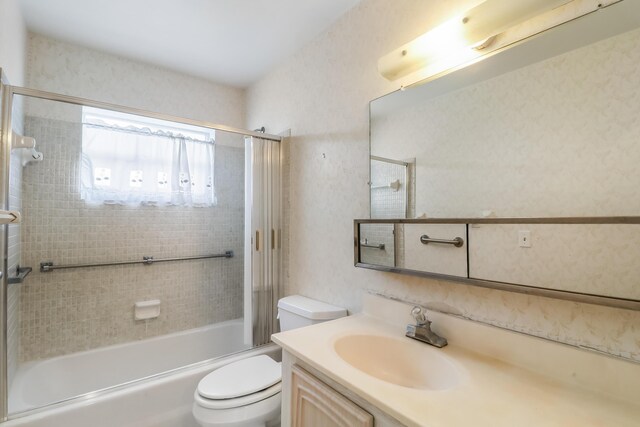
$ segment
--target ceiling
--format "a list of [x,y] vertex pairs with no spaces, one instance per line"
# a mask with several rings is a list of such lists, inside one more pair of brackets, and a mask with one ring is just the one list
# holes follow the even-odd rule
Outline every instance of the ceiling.
[[225,84],[242,87],[250,85],[325,30],[342,15],[361,0],[46,0],[20,0],[25,22],[30,31],[53,38],[153,64]]

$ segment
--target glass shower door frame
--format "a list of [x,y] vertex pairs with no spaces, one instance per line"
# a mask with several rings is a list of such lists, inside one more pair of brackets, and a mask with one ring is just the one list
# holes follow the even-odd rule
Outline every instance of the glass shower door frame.
[[[8,319],[7,313],[8,309],[7,301],[8,291],[8,224],[3,223],[0,227],[0,341],[0,422],[6,421],[8,414]],[[9,211],[9,187],[10,159],[12,130],[10,125],[11,121],[11,112],[12,96],[3,71],[0,67],[0,90],[1,104],[0,111],[1,115],[0,126],[0,210]]]
[[[0,67],[0,94],[2,102],[1,106],[0,129],[0,210],[9,211],[9,183],[11,147],[11,142],[13,137],[12,122],[12,114],[14,95],[61,102],[74,105],[91,107],[138,115],[151,118],[201,127],[274,141],[283,141],[280,136],[196,120],[98,101],[22,87],[8,85],[5,77]],[[8,286],[8,236],[6,224],[1,224],[0,235],[0,284],[0,424],[9,419],[8,408],[9,389],[8,378],[8,308],[7,304]],[[62,402],[58,402],[43,407],[27,411],[28,414]],[[86,398],[87,395],[67,399],[72,400]],[[120,387],[127,384],[120,384],[113,387]],[[161,376],[168,373],[164,372],[156,376]],[[94,397],[98,392],[92,392]]]

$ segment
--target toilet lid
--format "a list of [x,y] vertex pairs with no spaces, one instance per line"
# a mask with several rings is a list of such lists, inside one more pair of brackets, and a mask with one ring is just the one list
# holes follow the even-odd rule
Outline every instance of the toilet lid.
[[198,385],[197,390],[198,394],[207,399],[230,399],[248,395],[270,387],[281,381],[281,363],[277,362],[265,355],[261,355],[237,361],[224,366],[212,372],[202,379]]

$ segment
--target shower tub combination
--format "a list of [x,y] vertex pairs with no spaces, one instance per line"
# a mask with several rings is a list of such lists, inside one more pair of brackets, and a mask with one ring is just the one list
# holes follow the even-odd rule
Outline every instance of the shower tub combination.
[[[68,316],[64,310],[75,310],[74,305],[54,298],[73,295],[78,305],[96,303],[112,283],[119,283],[119,277],[99,282],[90,273],[60,277],[60,282],[47,282],[36,272],[12,282],[11,295],[19,301],[37,296],[40,289],[61,289],[65,292],[49,294],[31,304],[7,303],[9,294],[8,261],[41,266],[40,274],[49,274],[52,269],[103,268],[116,265],[144,263],[146,268],[158,261],[191,261],[195,259],[221,257],[171,253],[166,247],[168,257],[150,262],[142,257],[144,248],[125,245],[132,261],[102,260],[102,256],[118,254],[115,242],[111,252],[98,245],[85,246],[93,250],[88,261],[82,262],[88,251],[64,255],[71,259],[61,265],[43,263],[38,252],[27,245],[8,245],[8,227],[0,226],[0,303],[0,331],[6,332],[0,342],[0,423],[2,427],[89,426],[154,427],[197,426],[191,412],[197,383],[211,371],[240,359],[265,354],[276,360],[280,359],[280,349],[269,341],[276,327],[274,298],[281,292],[281,267],[280,246],[274,240],[281,232],[281,208],[280,183],[281,165],[280,136],[219,125],[64,95],[6,85],[4,76],[0,75],[1,113],[0,170],[11,172],[16,165],[11,160],[11,142],[20,135],[14,134],[14,95],[22,97],[15,111],[35,100],[65,104],[59,109],[48,104],[38,108],[61,115],[60,120],[52,120],[46,115],[30,122],[32,127],[23,129],[42,133],[41,147],[50,149],[42,161],[49,169],[32,167],[20,178],[59,185],[52,193],[61,194],[78,205],[87,218],[101,217],[95,207],[86,208],[77,197],[73,171],[59,169],[79,153],[79,133],[71,143],[65,131],[77,132],[85,122],[66,122],[67,106],[74,107],[73,117],[77,119],[77,107],[99,109],[121,115],[140,116],[155,122],[170,122],[219,132],[220,152],[244,166],[244,177],[226,163],[220,169],[221,177],[241,181],[245,197],[229,196],[229,184],[219,193],[228,205],[216,205],[222,216],[244,209],[244,225],[220,227],[221,222],[213,223],[228,234],[214,237],[208,233],[216,227],[207,228],[196,236],[206,239],[192,244],[208,247],[219,239],[232,244],[237,255],[245,251],[240,268],[223,265],[215,278],[201,268],[187,271],[189,277],[205,277],[197,292],[173,293],[175,281],[167,279],[166,271],[161,275],[164,281],[155,281],[151,275],[146,283],[137,276],[131,283],[139,287],[124,298],[106,301],[98,327],[88,331],[90,337],[117,330],[108,323],[116,314],[122,316],[122,306],[107,306],[111,301],[115,304],[163,295],[172,308],[179,307],[195,295],[201,297],[192,306],[201,311],[187,320],[174,314],[164,319],[179,319],[187,328],[202,324],[199,319],[210,319],[208,311],[222,310],[214,305],[245,300],[233,313],[223,313],[216,318],[226,319],[241,318],[146,339],[67,354],[57,349],[50,354],[65,354],[41,360],[38,352],[25,354],[34,361],[18,364],[21,349],[18,339],[26,322],[20,322],[21,309],[27,308],[26,319],[36,316],[44,327],[29,336],[32,342],[42,343],[42,331],[46,331],[52,343],[64,343],[56,333]],[[18,223],[21,230],[39,224],[41,212],[27,209],[21,223],[18,215],[8,211],[10,190],[29,186],[9,186],[9,173],[0,175],[0,224]],[[254,251],[251,238],[263,229],[276,231],[263,237],[260,251]],[[15,293],[31,280],[34,285],[26,295]],[[115,218],[114,212],[134,212],[130,208],[118,210],[111,206],[105,210]],[[107,233],[100,238],[111,239],[109,223],[104,223]],[[220,284],[217,293],[209,292],[211,283]],[[229,295],[241,285],[243,296]],[[121,223],[135,224],[139,217],[131,221],[123,217]],[[57,217],[47,217],[46,221],[56,225]],[[55,178],[37,175],[53,171]],[[62,253],[54,248],[46,247],[50,254]],[[58,240],[44,236],[41,241],[53,242]],[[166,233],[165,224],[159,223],[160,232]],[[82,305],[81,315],[87,315],[86,305]],[[238,231],[231,239],[228,229]],[[29,199],[32,204],[38,205],[40,199]],[[201,225],[200,215],[192,223]],[[83,336],[79,343],[92,342]],[[233,142],[229,136],[242,136]]]
[[19,426],[30,427],[60,426],[75,427],[93,426],[152,427],[197,426],[191,413],[193,394],[199,380],[212,370],[242,358],[263,354],[279,359],[279,352],[276,346],[268,345],[252,349],[242,341],[243,320],[233,320],[195,329],[125,344],[111,346],[28,363],[20,367],[12,384],[9,403],[10,413],[21,412],[26,415],[4,423],[3,427]]

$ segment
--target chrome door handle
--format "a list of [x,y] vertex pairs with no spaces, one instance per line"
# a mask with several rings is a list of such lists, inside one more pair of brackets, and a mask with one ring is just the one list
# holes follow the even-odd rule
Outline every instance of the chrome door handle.
[[21,222],[21,216],[20,212],[16,211],[8,211],[0,210],[0,225],[3,224],[17,224]]

